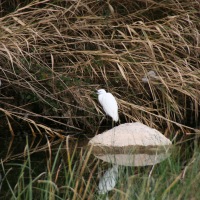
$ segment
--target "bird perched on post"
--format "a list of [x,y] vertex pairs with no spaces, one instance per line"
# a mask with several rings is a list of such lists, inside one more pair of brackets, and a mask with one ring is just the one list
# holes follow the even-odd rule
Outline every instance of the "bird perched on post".
[[117,122],[119,120],[118,111],[118,107],[117,102],[115,98],[112,94],[107,92],[103,89],[99,89],[98,91],[97,89],[98,99],[106,114],[110,116],[113,120],[113,121]]

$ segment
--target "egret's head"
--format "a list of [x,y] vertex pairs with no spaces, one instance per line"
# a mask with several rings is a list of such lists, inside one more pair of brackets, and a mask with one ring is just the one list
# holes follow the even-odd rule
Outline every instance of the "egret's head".
[[97,94],[100,95],[101,94],[105,94],[107,92],[103,89],[99,89],[98,91],[97,89]]

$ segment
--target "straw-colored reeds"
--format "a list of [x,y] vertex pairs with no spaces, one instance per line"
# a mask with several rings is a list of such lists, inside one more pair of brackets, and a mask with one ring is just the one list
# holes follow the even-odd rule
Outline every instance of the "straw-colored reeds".
[[[173,0],[160,2],[153,0],[124,1],[68,0],[58,0],[53,3],[49,0],[39,1],[27,1],[14,9],[7,10],[6,5],[16,6],[20,1],[12,1],[4,1],[1,5],[2,11],[0,21],[0,78],[2,82],[0,101],[3,113],[7,116],[7,120],[20,118],[28,123],[34,133],[37,129],[51,129],[52,135],[56,132],[52,129],[56,127],[74,131],[95,130],[100,121],[100,108],[95,93],[95,89],[104,88],[117,97],[120,108],[119,112],[122,123],[126,121],[139,121],[154,127],[167,128],[171,130],[176,127],[184,127],[184,125],[195,125],[199,119],[200,90],[199,41],[200,30],[199,1],[195,0],[177,1]],[[147,83],[142,82],[142,78],[152,69],[156,74],[157,78],[150,78]]]

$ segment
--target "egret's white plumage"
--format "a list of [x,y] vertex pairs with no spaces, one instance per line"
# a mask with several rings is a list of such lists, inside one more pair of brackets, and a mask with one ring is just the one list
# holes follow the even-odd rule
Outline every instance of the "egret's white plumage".
[[111,118],[112,116],[113,121],[117,122],[119,120],[118,111],[118,107],[117,102],[115,98],[112,94],[107,92],[103,89],[99,89],[97,92],[98,95],[98,99],[106,114],[110,116]]

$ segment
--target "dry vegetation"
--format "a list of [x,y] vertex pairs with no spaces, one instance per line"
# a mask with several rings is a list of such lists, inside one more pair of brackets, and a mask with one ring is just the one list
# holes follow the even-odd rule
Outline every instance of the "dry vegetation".
[[[101,119],[100,108],[95,93],[95,89],[104,88],[111,92],[119,99],[121,122],[130,121],[140,121],[148,125],[165,129],[176,130],[187,125],[191,126],[196,124],[199,120],[200,90],[200,63],[199,59],[200,19],[200,4],[198,0],[184,0],[180,1],[172,0],[165,1],[153,0],[139,0],[135,1],[113,0],[108,1],[100,0],[62,0],[52,1],[48,0],[38,1],[3,0],[0,6],[1,10],[0,27],[0,78],[2,82],[0,97],[1,118],[6,117],[10,130],[14,135],[13,121],[22,120],[26,122],[33,132],[43,129],[49,134],[56,134],[55,127],[72,131],[90,130],[95,131]],[[154,70],[160,79],[153,79],[147,83],[143,83],[141,79],[149,70]]]

